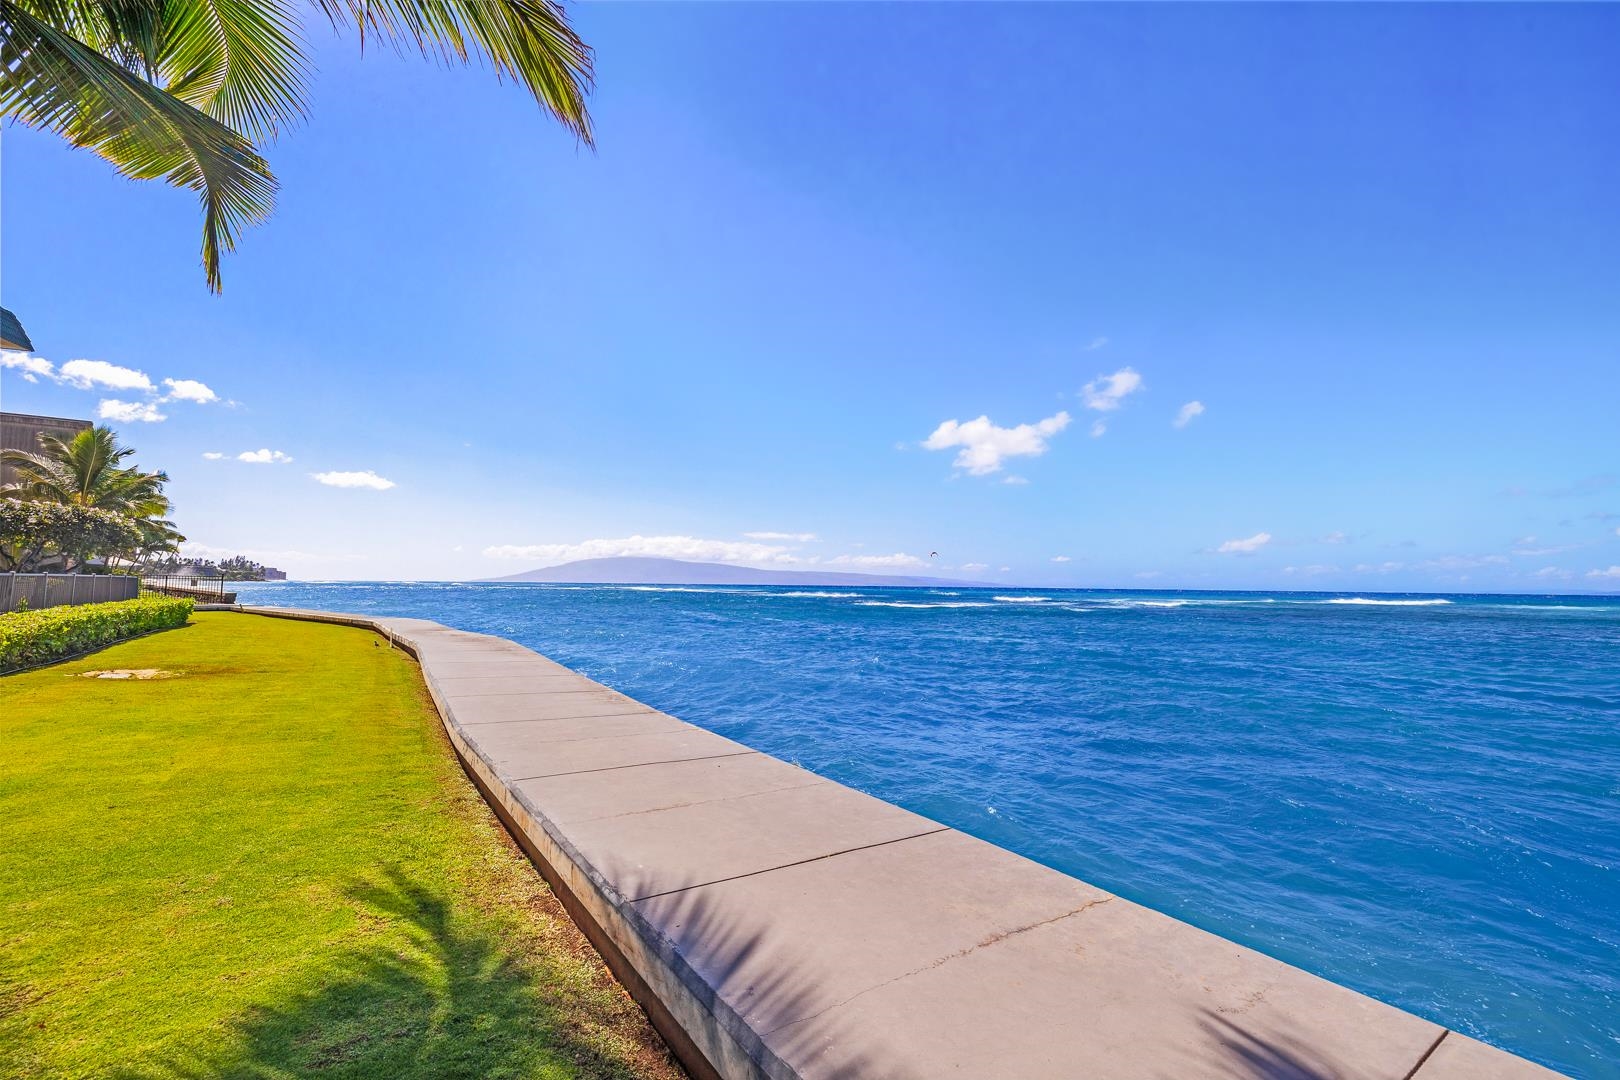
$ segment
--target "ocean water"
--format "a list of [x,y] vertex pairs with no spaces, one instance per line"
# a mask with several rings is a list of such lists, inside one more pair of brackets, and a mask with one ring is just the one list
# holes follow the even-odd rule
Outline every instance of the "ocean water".
[[1401,1007],[1579,1077],[1620,1077],[1620,598],[1060,591],[294,583],[243,586],[243,602],[422,617],[514,639],[654,706]]

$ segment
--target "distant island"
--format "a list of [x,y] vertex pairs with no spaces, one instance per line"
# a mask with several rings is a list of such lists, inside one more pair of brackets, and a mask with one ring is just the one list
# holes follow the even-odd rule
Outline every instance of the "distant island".
[[609,557],[583,560],[487,580],[491,581],[610,584],[727,585],[764,585],[874,587],[995,587],[994,583],[967,581],[925,576],[896,576],[841,572],[778,570],[660,558]]

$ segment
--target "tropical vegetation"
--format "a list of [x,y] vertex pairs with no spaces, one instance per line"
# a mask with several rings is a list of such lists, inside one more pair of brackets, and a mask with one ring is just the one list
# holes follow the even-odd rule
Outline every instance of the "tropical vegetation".
[[116,433],[103,425],[79,432],[69,439],[41,434],[39,451],[5,450],[0,457],[15,470],[16,480],[0,489],[0,568],[25,572],[48,568],[74,572],[97,556],[134,565],[160,552],[175,552],[183,539],[167,516],[173,509],[163,490],[168,478],[164,472],[147,472],[126,462],[136,451],[119,443]]
[[[242,230],[265,219],[273,208],[277,183],[256,145],[305,117],[308,74],[300,5],[278,0],[0,0],[0,113],[97,153],[129,178],[165,180],[198,193],[203,213],[202,258],[209,290],[221,290],[220,253],[233,249]],[[444,62],[484,64],[517,82],[578,138],[590,144],[591,130],[585,99],[592,82],[592,51],[578,38],[558,0],[315,0],[313,7],[333,28],[398,50],[407,47]]]
[[136,635],[183,626],[193,611],[192,600],[150,595],[131,600],[56,607],[0,614],[0,673],[38,665],[89,651]]
[[142,543],[142,534],[134,521],[120,514],[91,507],[35,502],[6,498],[0,500],[0,570],[34,572],[54,556],[65,570],[80,568],[97,553],[136,549]]
[[[407,1080],[677,1080],[680,1075],[638,1007],[615,981],[457,765],[414,663],[363,630],[228,612],[203,612],[182,629],[125,642],[81,660],[0,678],[0,943],[0,1077],[224,1077]],[[110,669],[150,670],[150,680],[81,677]]]
[[217,561],[206,558],[183,558],[174,554],[162,554],[142,560],[140,566],[141,572],[153,576],[179,573],[183,570],[199,570],[198,576],[233,581],[265,581],[266,566],[245,556],[239,555],[222,558]]

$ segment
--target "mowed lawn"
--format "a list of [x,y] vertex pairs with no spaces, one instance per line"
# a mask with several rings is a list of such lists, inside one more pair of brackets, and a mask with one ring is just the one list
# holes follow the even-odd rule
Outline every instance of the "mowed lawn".
[[[195,614],[189,626],[118,645],[72,662],[0,679],[0,1077],[678,1077],[661,1043],[500,826],[457,766],[412,660],[357,629],[222,612]],[[83,678],[83,672],[122,668],[167,670],[173,677],[144,681]]]

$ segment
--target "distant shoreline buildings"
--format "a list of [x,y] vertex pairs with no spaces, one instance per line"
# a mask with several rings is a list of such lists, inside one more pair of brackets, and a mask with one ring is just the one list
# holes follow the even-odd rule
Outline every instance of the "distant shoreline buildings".
[[257,581],[287,581],[288,577],[286,572],[278,568],[263,566],[237,556],[220,563],[208,560],[181,562],[153,562],[143,568],[144,573],[153,576],[200,580]]

